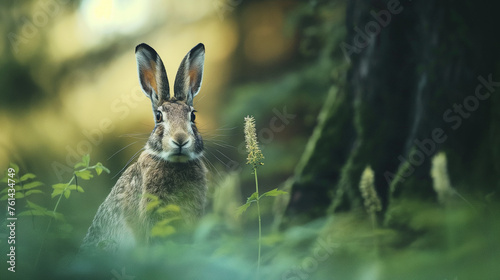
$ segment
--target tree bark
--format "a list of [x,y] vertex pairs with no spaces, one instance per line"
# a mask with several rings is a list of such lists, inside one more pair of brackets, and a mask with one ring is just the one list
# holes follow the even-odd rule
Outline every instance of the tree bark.
[[[349,1],[346,11],[347,35],[344,42],[335,47],[344,49],[351,62],[344,87],[331,92],[321,114],[320,121],[306,151],[291,183],[291,195],[282,225],[305,222],[332,212],[351,210],[360,207],[362,199],[358,188],[362,170],[370,164],[375,173],[375,186],[383,205],[380,217],[389,226],[404,227],[405,221],[395,218],[407,199],[436,203],[437,199],[430,174],[431,156],[443,150],[448,158],[448,172],[454,188],[480,201],[500,188],[500,182],[497,175],[500,171],[500,135],[497,123],[500,119],[498,94],[500,82],[498,75],[499,37],[495,35],[493,21],[500,5],[492,0],[471,3],[452,1],[401,1],[397,7],[394,1]],[[361,39],[366,39],[366,44],[355,44]]]

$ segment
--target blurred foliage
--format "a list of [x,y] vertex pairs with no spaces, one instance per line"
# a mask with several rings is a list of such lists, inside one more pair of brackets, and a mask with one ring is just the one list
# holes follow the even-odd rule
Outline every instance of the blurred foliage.
[[175,221],[182,220],[181,212],[180,211],[180,207],[174,204],[165,204],[158,196],[148,193],[144,195],[147,199],[148,197],[148,202],[146,206],[146,210],[154,215],[157,219],[151,230],[151,237],[166,237],[175,233],[176,232],[176,228],[174,224]]
[[[15,173],[23,184],[16,188],[31,215],[20,215],[16,230],[18,242],[18,272],[13,276],[23,279],[253,279],[256,267],[257,208],[249,207],[243,216],[236,216],[237,206],[245,202],[244,197],[252,198],[254,179],[250,169],[244,165],[246,157],[241,121],[245,115],[255,115],[257,136],[267,163],[259,172],[262,193],[277,194],[275,190],[298,169],[314,169],[316,165],[305,166],[300,159],[317,124],[321,123],[326,132],[343,141],[349,141],[350,132],[340,124],[351,116],[351,107],[344,106],[347,69],[351,66],[338,46],[346,37],[345,14],[347,1],[335,0],[287,1],[214,1],[212,14],[182,18],[189,9],[185,6],[166,5],[154,9],[169,15],[151,19],[151,24],[135,34],[107,36],[102,43],[61,58],[64,51],[50,45],[62,32],[55,36],[52,27],[67,24],[67,16],[78,10],[80,1],[70,1],[33,37],[20,54],[16,54],[9,40],[2,41],[0,48],[0,117],[12,135],[0,136],[0,145],[5,150],[0,165],[13,161],[20,163]],[[78,257],[78,249],[98,206],[109,192],[125,164],[142,147],[153,123],[114,113],[108,108],[115,101],[108,91],[118,91],[119,97],[126,97],[131,89],[118,87],[129,82],[122,71],[111,79],[109,73],[123,69],[122,54],[126,61],[133,60],[133,46],[140,41],[153,41],[167,45],[190,36],[199,40],[214,37],[223,43],[207,49],[207,58],[216,56],[210,70],[221,74],[203,82],[214,94],[198,100],[198,105],[215,104],[207,114],[221,129],[203,131],[206,139],[211,191],[206,215],[195,229],[177,229],[167,219],[160,221],[154,234],[163,242],[150,248],[138,248],[117,256],[102,255],[92,258]],[[472,198],[469,203],[480,206],[475,210],[461,200],[447,205],[405,199],[395,202],[390,219],[404,221],[411,229],[410,233],[382,227],[366,212],[340,213],[281,231],[274,231],[271,225],[276,214],[273,199],[260,200],[262,224],[262,279],[491,279],[500,274],[498,270],[500,224],[495,221],[500,209],[490,200]],[[93,132],[103,117],[114,117],[116,129],[94,146],[91,155],[106,163],[90,166],[90,159],[85,157],[58,180],[51,167],[51,163],[67,161],[89,139],[82,136],[82,131]],[[22,32],[24,16],[41,2],[35,1],[2,1],[0,34],[7,39],[10,32]],[[176,208],[151,198],[149,208],[153,211],[177,213]],[[315,162],[328,162],[332,157],[343,158],[348,149],[342,146],[332,155],[324,155]],[[57,220],[46,241],[44,234],[48,219],[64,217],[65,224]],[[468,32],[462,15],[453,15],[461,35]],[[165,30],[166,22],[180,30],[172,40]],[[139,114],[138,102],[128,99],[128,111]],[[211,26],[214,17],[219,25],[207,36],[201,27]],[[49,192],[60,201],[71,200],[53,209],[53,200],[47,198]],[[44,244],[39,265],[33,266],[39,244]],[[341,166],[335,161],[328,170],[341,173]],[[93,180],[84,189],[75,180]],[[77,84],[93,85],[86,91],[79,91]],[[337,120],[325,121],[335,112],[342,117]],[[0,233],[1,241],[7,237],[4,226]],[[26,175],[25,170],[31,170],[38,176]],[[324,106],[331,106],[331,112],[320,110]],[[106,176],[107,166],[115,177]],[[40,182],[58,182],[51,187]],[[221,26],[235,31],[224,33]],[[235,47],[222,48],[233,41]],[[319,143],[329,148],[335,143]],[[228,37],[216,37],[218,32]],[[219,54],[214,48],[224,49]]]
[[[252,64],[248,65],[252,57],[248,57],[246,61],[240,61],[246,65],[241,74],[235,73],[236,84],[230,87],[226,95],[229,102],[221,116],[228,127],[240,127],[239,120],[249,114],[254,115],[258,124],[257,131],[258,139],[269,165],[260,174],[264,180],[275,184],[281,182],[289,176],[298,162],[310,134],[317,123],[317,113],[320,109],[332,84],[342,85],[348,65],[338,45],[344,37],[346,32],[343,23],[345,5],[343,1],[326,1],[322,2],[308,1],[288,9],[284,27],[281,31],[287,37],[291,37],[294,52],[286,62],[273,64],[273,74],[264,74],[269,71],[267,65],[261,66]],[[242,158],[242,138],[232,137],[228,142],[237,148],[238,154],[233,151],[227,151],[228,158]],[[248,78],[252,76],[254,72],[252,81],[242,83],[237,79],[240,75]],[[244,189],[252,189],[249,175],[244,182]]]

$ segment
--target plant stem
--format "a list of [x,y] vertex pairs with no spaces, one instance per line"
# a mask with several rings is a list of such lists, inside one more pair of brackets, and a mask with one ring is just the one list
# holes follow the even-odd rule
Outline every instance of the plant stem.
[[55,214],[62,197],[64,194],[64,193],[71,184],[73,181],[75,177],[74,175],[69,182],[67,184],[63,191],[60,195],[56,204],[53,210],[53,214],[55,218]]
[[368,215],[370,215],[371,225],[372,223],[372,227],[373,241],[374,251],[375,256],[378,256],[378,236],[377,236],[375,231],[377,230],[377,218],[375,212],[372,212]]
[[257,173],[257,169],[255,166],[254,169],[255,181],[257,197],[256,199],[258,216],[259,228],[258,248],[258,257],[257,270],[257,274],[256,279],[259,279],[260,270],[261,254],[261,216],[259,200],[258,178]]
[[43,238],[38,252],[37,257],[35,261],[35,268],[37,267],[41,253],[42,250],[44,245],[45,240],[51,225],[53,218],[55,218],[56,212],[57,209],[62,197],[64,193],[71,184],[75,178],[76,177],[75,173],[74,173],[71,179],[67,184],[65,188],[62,193],[61,193],[55,206],[52,212],[53,213],[53,217],[50,218]]

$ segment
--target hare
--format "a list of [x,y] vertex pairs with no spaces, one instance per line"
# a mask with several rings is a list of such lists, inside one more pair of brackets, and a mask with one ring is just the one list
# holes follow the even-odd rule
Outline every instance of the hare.
[[179,206],[182,216],[187,223],[192,223],[203,215],[206,195],[206,168],[201,158],[204,148],[203,141],[195,124],[195,111],[193,107],[193,99],[198,93],[202,83],[205,49],[201,43],[190,50],[181,62],[174,84],[174,96],[170,95],[169,84],[162,60],[154,49],[144,43],[137,46],[135,50],[140,84],[144,93],[151,100],[155,126],[137,162],[128,167],[118,180],[105,200],[99,207],[81,247],[83,252],[93,248],[99,248],[110,253],[136,245],[145,245],[150,244],[151,228],[159,219],[145,209],[149,201],[147,194],[155,195],[166,203]]

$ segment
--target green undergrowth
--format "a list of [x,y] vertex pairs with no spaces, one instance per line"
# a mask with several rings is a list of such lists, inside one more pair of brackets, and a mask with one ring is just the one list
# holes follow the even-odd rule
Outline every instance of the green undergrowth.
[[[476,211],[464,205],[451,209],[435,204],[423,204],[416,201],[406,201],[414,212],[418,210],[420,214],[407,219],[410,230],[401,230],[380,226],[374,228],[369,215],[364,211],[339,213],[279,232],[272,231],[269,223],[262,223],[262,247],[260,279],[406,279],[495,279],[499,272],[496,262],[500,254],[498,239],[500,235],[500,225],[496,218],[500,212],[499,207],[492,206]],[[250,207],[238,226],[229,227],[227,217],[210,211],[200,222],[197,227],[171,234],[149,248],[137,248],[114,256],[100,255],[90,258],[78,257],[75,251],[67,250],[62,258],[45,258],[38,268],[34,269],[20,257],[19,274],[41,275],[39,279],[115,279],[119,276],[123,279],[255,279],[257,232],[255,207]],[[268,200],[267,206],[261,208],[264,212],[270,209]],[[409,213],[400,212],[399,218]]]
[[[500,256],[500,223],[497,218],[500,213],[500,207],[492,201],[486,204],[468,193],[468,201],[454,199],[445,204],[408,198],[393,203],[385,223],[372,219],[378,208],[376,202],[365,204],[365,209],[331,214],[326,217],[280,231],[274,230],[273,223],[276,201],[273,197],[260,200],[260,216],[254,198],[248,200],[249,205],[243,215],[236,215],[241,199],[240,183],[242,174],[232,173],[226,175],[209,198],[211,207],[194,228],[178,228],[170,221],[160,223],[155,231],[156,242],[150,247],[140,247],[114,255],[102,254],[90,257],[78,255],[78,248],[89,225],[74,224],[71,217],[81,210],[91,215],[96,209],[53,210],[60,197],[60,205],[66,205],[85,196],[94,186],[88,185],[92,181],[68,178],[69,199],[58,187],[35,184],[36,176],[25,176],[22,187],[39,185],[28,190],[40,188],[42,193],[36,192],[19,199],[19,211],[29,211],[29,204],[25,210],[22,201],[36,195],[47,197],[50,207],[43,206],[51,215],[22,215],[18,220],[16,252],[17,262],[13,279],[239,279],[255,279],[259,244],[261,248],[259,279],[470,279],[496,279],[500,272],[497,262]],[[178,207],[163,204],[151,196],[150,211],[178,213]],[[372,185],[369,167],[360,184],[365,190]],[[84,159],[77,170],[96,167]],[[65,234],[60,234],[62,225],[68,225]],[[260,239],[258,221],[262,217]],[[48,221],[53,221],[45,237]],[[56,218],[54,212],[59,213],[64,220]],[[36,259],[39,249],[41,257],[36,265]],[[78,186],[84,189],[85,193],[78,192]],[[94,176],[98,172],[93,170],[90,174]],[[55,198],[49,197],[50,190]]]

